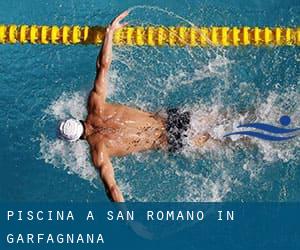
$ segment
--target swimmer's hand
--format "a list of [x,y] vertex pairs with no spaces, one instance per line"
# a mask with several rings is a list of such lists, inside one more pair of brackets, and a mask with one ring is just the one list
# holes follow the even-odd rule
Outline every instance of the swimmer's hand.
[[128,17],[129,11],[127,10],[125,11],[115,18],[107,28],[107,32],[115,32],[115,31],[124,27],[129,24],[127,23],[129,22],[121,23],[120,23],[127,15]]

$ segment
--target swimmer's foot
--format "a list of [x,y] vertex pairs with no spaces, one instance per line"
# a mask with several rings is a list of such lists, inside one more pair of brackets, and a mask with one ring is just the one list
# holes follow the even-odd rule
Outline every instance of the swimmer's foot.
[[193,141],[194,145],[197,147],[201,147],[211,138],[209,134],[207,133],[200,135],[196,137]]

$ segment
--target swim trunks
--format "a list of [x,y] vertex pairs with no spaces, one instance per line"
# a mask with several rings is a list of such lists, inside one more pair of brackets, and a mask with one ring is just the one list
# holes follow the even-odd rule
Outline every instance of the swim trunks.
[[167,110],[167,116],[168,114],[167,122],[166,126],[168,135],[169,152],[173,153],[178,151],[182,149],[184,145],[183,142],[184,137],[187,137],[186,132],[190,127],[190,124],[191,116],[190,112],[180,112],[178,108],[175,108]]

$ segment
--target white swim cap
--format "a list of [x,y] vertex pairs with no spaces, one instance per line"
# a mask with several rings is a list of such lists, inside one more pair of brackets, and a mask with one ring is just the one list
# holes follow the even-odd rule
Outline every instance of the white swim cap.
[[78,140],[80,138],[84,131],[84,129],[83,125],[79,120],[71,118],[60,122],[59,127],[59,137],[65,140],[73,142]]

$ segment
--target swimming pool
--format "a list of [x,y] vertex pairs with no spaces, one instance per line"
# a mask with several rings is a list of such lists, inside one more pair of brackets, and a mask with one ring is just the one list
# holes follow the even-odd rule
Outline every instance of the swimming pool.
[[[1,125],[1,147],[0,160],[2,170],[0,196],[1,201],[101,201],[106,200],[103,188],[90,162],[87,145],[82,141],[70,146],[56,139],[55,128],[58,120],[70,115],[81,118],[86,114],[85,101],[94,79],[96,58],[99,48],[92,46],[62,46],[0,45]],[[151,111],[160,111],[172,106],[187,108],[200,117],[210,114],[212,122],[205,125],[212,129],[215,136],[220,136],[241,122],[253,119],[278,125],[280,115],[290,115],[296,128],[300,126],[299,47],[257,48],[252,47],[236,48],[181,48],[115,47],[114,59],[110,76],[110,91],[109,100],[142,108]],[[276,144],[253,139],[251,145],[238,144],[226,146],[215,145],[206,147],[196,152],[190,148],[181,154],[174,155],[158,152],[143,153],[113,160],[117,180],[127,200],[136,201],[300,201],[300,136],[291,141]],[[0,23],[56,24],[105,25],[123,9],[133,8],[129,19],[130,25],[177,25],[188,25],[192,23],[199,25],[256,26],[299,26],[300,6],[298,1],[263,1],[195,1],[109,1],[39,1],[35,0],[21,1],[12,0],[0,3]],[[194,123],[195,130],[204,129],[202,124]]]

